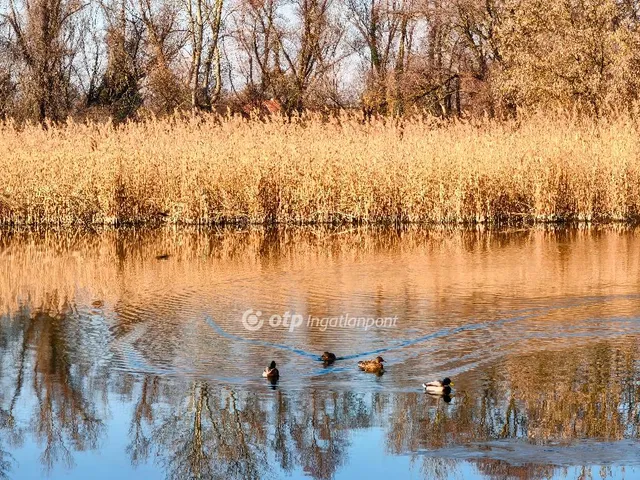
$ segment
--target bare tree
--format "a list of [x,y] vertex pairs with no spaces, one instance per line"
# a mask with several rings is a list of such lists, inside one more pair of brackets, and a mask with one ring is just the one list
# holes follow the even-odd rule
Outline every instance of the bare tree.
[[384,113],[389,112],[389,104],[393,93],[393,81],[399,81],[404,71],[409,52],[407,46],[411,39],[409,22],[411,13],[407,6],[399,0],[346,0],[346,5],[351,23],[356,31],[356,39],[353,43],[354,49],[367,59],[368,67],[365,71],[365,86],[362,97],[363,107],[367,116],[375,112]]
[[303,110],[307,94],[313,83],[322,79],[341,58],[337,55],[343,31],[337,22],[331,22],[331,16],[332,0],[293,0],[295,18],[293,27],[287,32],[279,32],[278,41],[288,69],[288,80],[287,96],[283,100],[288,111],[295,110],[299,112]]
[[137,0],[138,13],[146,29],[145,42],[146,61],[145,66],[145,83],[147,91],[147,103],[154,112],[164,114],[171,113],[183,104],[185,99],[181,81],[175,69],[175,63],[185,43],[185,35],[179,24],[180,11],[177,3],[170,0],[155,1],[149,0]]
[[[87,102],[90,106],[98,105],[107,107],[110,115],[117,123],[133,116],[142,103],[141,87],[140,83],[144,76],[142,53],[143,38],[145,30],[144,24],[140,18],[132,13],[132,6],[125,0],[105,0],[100,3],[105,25],[104,38],[106,57],[106,63],[99,82],[94,78],[94,88],[88,88]],[[95,75],[100,60],[96,58],[93,62]]]
[[73,63],[78,50],[78,41],[80,34],[74,21],[77,16],[87,5],[80,0],[25,0],[21,4],[16,0],[9,0],[8,12],[1,14],[10,27],[12,38],[6,39],[10,44],[16,57],[22,62],[26,69],[25,86],[23,93],[28,95],[35,110],[37,120],[43,124],[46,120],[58,121],[64,119],[70,110],[74,92],[72,83]]
[[274,0],[247,0],[242,4],[236,23],[235,37],[246,60],[246,66],[243,70],[247,83],[250,100],[264,101],[268,98],[276,98],[286,112],[302,111],[312,96],[326,97],[321,90],[328,85],[327,76],[343,58],[340,49],[344,31],[334,10],[332,0],[293,0],[289,2]]
[[[5,40],[0,43],[0,120],[4,120],[8,118],[12,115],[16,96],[16,72],[19,68],[16,64],[14,56],[11,51],[10,44]],[[2,25],[0,22],[0,29]]]
[[640,34],[637,29],[637,8],[629,8],[630,3],[613,0],[596,0],[570,1],[546,5],[538,0],[504,0],[508,15],[501,23],[498,35],[501,50],[502,66],[495,83],[506,99],[516,106],[551,108],[575,108],[588,114],[599,115],[610,110],[626,108],[638,100],[640,56]]
[[185,0],[185,7],[187,14],[189,47],[191,51],[191,59],[189,73],[189,82],[191,106],[192,111],[205,110],[211,110],[213,104],[219,100],[222,88],[221,59],[221,36],[223,0]]
[[280,5],[280,0],[246,0],[241,2],[238,14],[235,19],[235,26],[234,37],[238,43],[244,63],[239,66],[247,86],[246,91],[250,102],[260,102],[273,93],[272,84],[275,77],[282,73],[279,53],[278,28],[276,21],[277,11]]

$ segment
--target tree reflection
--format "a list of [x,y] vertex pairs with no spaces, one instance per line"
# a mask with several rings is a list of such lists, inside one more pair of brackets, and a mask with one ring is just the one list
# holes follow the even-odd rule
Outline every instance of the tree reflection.
[[154,411],[154,403],[158,401],[158,377],[152,377],[146,376],[142,381],[140,397],[135,405],[133,417],[130,425],[129,434],[131,441],[127,448],[127,452],[131,459],[132,465],[137,466],[148,460],[151,448],[151,434],[145,430],[145,425],[153,425],[155,420]]
[[276,400],[276,412],[274,422],[275,436],[272,446],[284,471],[291,471],[296,464],[300,465],[306,473],[314,478],[332,478],[339,466],[343,464],[348,445],[348,430],[354,419],[353,397],[335,394],[326,394],[313,391],[307,395],[287,398],[279,391]]
[[[481,395],[460,391],[450,407],[423,394],[413,393],[395,396],[387,433],[387,447],[391,453],[397,454],[422,450],[435,450],[499,440],[523,439],[534,445],[552,443],[569,446],[578,440],[591,440],[615,441],[627,438],[640,438],[640,386],[638,382],[638,346],[635,341],[622,344],[600,343],[584,348],[572,350],[570,355],[564,350],[509,357],[495,368],[485,370]],[[504,461],[488,458],[473,460],[483,475],[493,479],[522,478],[548,478],[555,472],[553,467],[536,464],[512,465]],[[422,458],[424,471],[430,472],[427,478],[435,478],[439,465],[432,457]],[[604,470],[598,473],[605,479],[611,472]],[[585,469],[583,478],[589,478],[590,470]]]
[[273,469],[268,463],[275,460],[282,470],[291,471],[298,466],[315,478],[332,478],[339,466],[344,463],[349,429],[370,422],[364,421],[361,399],[353,395],[315,393],[310,396],[291,397],[276,391],[271,401],[246,392],[238,392],[232,389],[213,388],[205,382],[196,381],[191,384],[186,398],[176,404],[161,418],[144,417],[145,408],[141,408],[148,393],[142,388],[141,401],[137,403],[130,431],[131,443],[128,450],[134,463],[140,460],[140,450],[149,453],[149,447],[141,437],[140,432],[144,422],[155,422],[149,442],[165,470],[167,478],[262,478]]
[[499,377],[494,369],[485,369],[482,389],[479,393],[460,391],[451,407],[437,403],[429,396],[416,393],[394,396],[388,438],[388,447],[393,454],[422,448],[442,448],[446,446],[502,439],[526,439],[531,443],[568,442],[579,439],[594,439],[611,441],[640,437],[640,387],[635,380],[637,376],[638,347],[632,341],[624,347],[603,342],[580,350],[573,350],[569,356],[566,351],[546,352],[508,358],[499,365],[503,373]]
[[[262,478],[301,470],[316,479],[331,479],[348,461],[352,431],[384,428],[387,454],[411,454],[426,478],[446,478],[456,468],[456,457],[447,458],[447,449],[468,447],[476,451],[488,442],[516,440],[534,446],[552,442],[564,445],[587,439],[612,441],[640,437],[640,355],[636,339],[592,342],[582,348],[558,346],[531,354],[511,354],[488,366],[457,375],[456,386],[460,386],[451,404],[419,392],[382,391],[365,393],[323,390],[312,383],[301,390],[234,388],[198,378],[186,379],[149,375],[118,375],[94,362],[84,360],[78,349],[87,343],[86,332],[74,330],[76,310],[65,299],[55,298],[35,310],[25,306],[3,320],[0,343],[0,479],[9,476],[13,463],[10,452],[32,438],[39,442],[40,460],[47,471],[57,464],[73,466],[75,453],[97,449],[105,431],[109,394],[116,394],[132,408],[126,451],[134,467],[155,460],[168,478]],[[523,478],[547,478],[560,472],[552,466],[492,459],[489,450],[471,461],[482,474],[492,479]],[[62,311],[50,305],[64,305]],[[603,469],[604,478],[612,473]]]
[[0,407],[0,479],[4,479],[9,478],[9,473],[11,469],[12,465],[12,457],[10,453],[4,449],[3,441],[7,430],[9,430],[9,415]]
[[[58,461],[68,466],[73,465],[73,453],[96,448],[103,428],[103,421],[97,416],[95,404],[87,394],[87,371],[78,365],[74,365],[69,355],[69,336],[65,329],[66,314],[61,313],[51,314],[45,306],[33,311],[26,307],[19,310],[12,319],[18,327],[7,346],[6,352],[12,360],[3,359],[3,364],[13,365],[15,372],[9,378],[15,379],[6,396],[0,397],[3,404],[9,403],[3,414],[5,423],[11,432],[14,443],[21,443],[25,432],[19,427],[15,417],[17,404],[22,397],[34,404],[27,429],[42,446],[41,461],[46,470],[50,470]],[[64,310],[70,315],[72,309],[67,305]]]
[[574,351],[569,355],[563,351],[523,356],[506,361],[515,396],[527,415],[523,422],[526,427],[526,435],[532,442],[541,443],[579,439],[619,440],[626,437],[637,438],[640,434],[638,420],[640,413],[640,387],[634,380],[637,376],[635,365],[638,358],[638,348],[633,343],[624,347],[613,346],[605,341],[585,349]]
[[[151,440],[151,447],[159,457],[168,478],[259,478],[267,465],[265,448],[266,436],[266,414],[259,406],[255,397],[251,396],[241,401],[233,390],[217,390],[215,395],[211,395],[211,389],[206,382],[195,381],[191,384],[187,395],[175,405],[163,417],[155,420]],[[134,425],[143,420],[141,416],[144,410],[136,407]]]

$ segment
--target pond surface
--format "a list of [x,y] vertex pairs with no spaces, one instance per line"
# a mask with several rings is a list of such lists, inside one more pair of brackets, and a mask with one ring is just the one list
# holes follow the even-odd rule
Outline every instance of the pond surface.
[[[532,478],[640,478],[640,229],[602,228],[485,231],[405,229],[401,231],[381,229],[190,230],[185,229],[0,233],[0,478],[223,478]],[[420,383],[447,376],[456,382],[450,399],[423,394]],[[384,375],[359,372],[356,362],[379,355],[386,360]],[[260,375],[269,361],[276,361],[282,377],[274,386]],[[340,357],[328,367],[317,359],[325,349]]]

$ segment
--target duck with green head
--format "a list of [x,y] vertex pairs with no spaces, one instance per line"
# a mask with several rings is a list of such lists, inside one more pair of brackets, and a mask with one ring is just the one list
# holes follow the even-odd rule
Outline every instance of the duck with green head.
[[276,362],[272,361],[269,366],[265,368],[262,375],[263,377],[271,379],[279,378],[279,372],[277,368],[276,367]]
[[333,353],[325,351],[321,357],[321,360],[326,364],[332,364],[336,359],[336,355]]
[[455,385],[451,380],[447,377],[440,381],[433,381],[422,385],[426,392],[433,395],[449,395],[451,392],[451,386]]

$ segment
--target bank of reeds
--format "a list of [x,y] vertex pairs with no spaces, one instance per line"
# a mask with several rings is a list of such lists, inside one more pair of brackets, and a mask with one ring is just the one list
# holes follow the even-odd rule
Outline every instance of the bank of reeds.
[[516,122],[456,122],[445,124],[418,118],[401,123],[381,120],[366,124],[347,116],[326,122],[319,119],[289,122],[282,119],[248,122],[241,119],[158,120],[120,127],[72,124],[44,129],[35,126],[19,129],[6,125],[0,128],[0,221],[4,224],[113,224],[137,222],[214,223],[431,222],[435,223],[537,221],[633,221],[640,217],[640,127],[631,117],[595,121],[573,120],[568,116],[535,116]]

